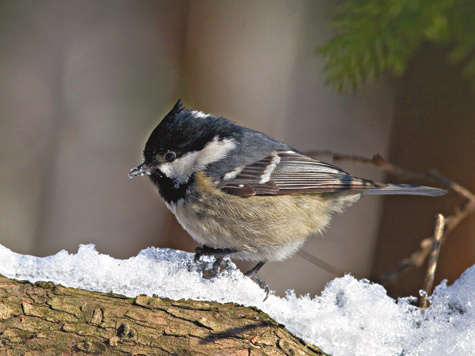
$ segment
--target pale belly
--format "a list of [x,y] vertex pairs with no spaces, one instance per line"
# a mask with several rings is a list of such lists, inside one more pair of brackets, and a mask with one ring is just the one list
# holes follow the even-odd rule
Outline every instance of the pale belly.
[[332,200],[330,195],[313,195],[307,194],[285,195],[277,197],[271,196],[238,197],[224,194],[210,198],[198,198],[186,204],[181,200],[169,207],[185,230],[199,243],[214,248],[225,249],[232,249],[238,251],[232,254],[233,258],[254,261],[280,261],[293,255],[303,244],[308,237],[321,231],[330,223],[331,214],[336,211],[340,212],[345,206],[350,205],[359,199],[359,194],[354,194],[345,199]]

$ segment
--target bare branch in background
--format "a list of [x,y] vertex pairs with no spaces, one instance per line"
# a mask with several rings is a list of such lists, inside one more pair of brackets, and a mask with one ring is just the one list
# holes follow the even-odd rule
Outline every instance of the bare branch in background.
[[[466,200],[452,215],[445,217],[445,229],[440,240],[440,245],[443,245],[450,234],[465,218],[475,212],[475,194],[459,184],[435,171],[421,172],[407,170],[393,164],[384,159],[381,155],[377,154],[370,158],[360,156],[339,154],[328,151],[312,151],[314,152],[305,153],[311,157],[322,156],[331,156],[334,161],[348,161],[367,164],[371,164],[375,166],[380,167],[386,171],[405,178],[423,180],[427,180],[440,183],[445,187],[453,191]],[[433,244],[433,237],[428,237],[421,241],[419,249],[406,258],[402,260],[395,269],[384,275],[378,277],[377,281],[383,284],[387,284],[395,280],[396,278],[414,268],[421,267],[431,252]]]

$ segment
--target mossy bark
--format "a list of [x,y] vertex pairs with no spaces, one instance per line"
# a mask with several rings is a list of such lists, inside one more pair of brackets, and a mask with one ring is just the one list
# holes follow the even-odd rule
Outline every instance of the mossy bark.
[[49,282],[31,283],[13,280],[0,276],[0,355],[91,355],[220,355],[224,356],[277,355],[325,355],[319,348],[308,344],[290,334],[286,329],[260,310],[231,303],[225,304],[186,300],[175,301],[161,298],[142,296],[130,298],[111,293],[107,294],[63,287]]

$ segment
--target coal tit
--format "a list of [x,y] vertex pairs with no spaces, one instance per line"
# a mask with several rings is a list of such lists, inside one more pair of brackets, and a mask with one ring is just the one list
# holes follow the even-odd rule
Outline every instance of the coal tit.
[[329,224],[332,213],[339,213],[359,199],[362,195],[379,194],[402,194],[432,196],[444,195],[446,191],[430,187],[407,185],[385,184],[354,177],[334,165],[313,159],[286,144],[257,131],[240,126],[224,118],[185,108],[180,100],[151,133],[143,153],[143,163],[130,171],[129,177],[146,175],[157,187],[159,193],[184,229],[203,247],[197,248],[195,256],[196,263],[204,254],[216,257],[212,269],[202,272],[208,279],[218,275],[223,258],[229,254],[232,258],[258,262],[256,266],[246,273],[268,291],[267,285],[256,277],[256,273],[268,261],[281,261],[295,254],[308,237],[322,231]]

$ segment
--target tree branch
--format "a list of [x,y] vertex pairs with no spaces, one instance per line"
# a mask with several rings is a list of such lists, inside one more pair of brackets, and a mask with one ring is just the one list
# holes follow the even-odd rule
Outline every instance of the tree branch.
[[297,338],[257,308],[239,306],[235,304],[184,300],[176,301],[154,297],[139,296],[134,299],[111,293],[107,294],[63,287],[49,282],[38,282],[34,284],[10,279],[0,276],[0,353],[12,355],[40,355],[65,353],[79,355],[93,354],[108,355],[224,355],[230,356],[271,355],[326,355],[320,349]]

